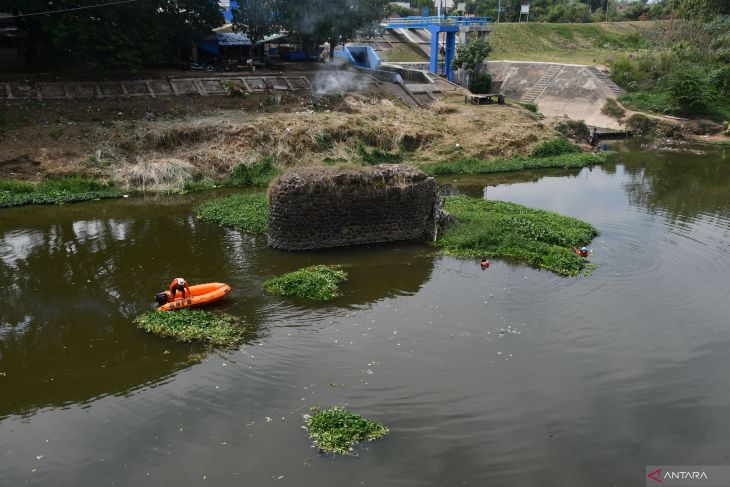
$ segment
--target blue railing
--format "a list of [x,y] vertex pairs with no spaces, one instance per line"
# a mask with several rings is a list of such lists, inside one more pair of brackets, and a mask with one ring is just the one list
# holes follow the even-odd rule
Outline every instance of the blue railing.
[[414,16],[408,17],[388,19],[382,25],[387,28],[427,28],[434,25],[451,26],[485,26],[493,23],[493,17],[478,17],[456,16],[433,16],[427,17]]

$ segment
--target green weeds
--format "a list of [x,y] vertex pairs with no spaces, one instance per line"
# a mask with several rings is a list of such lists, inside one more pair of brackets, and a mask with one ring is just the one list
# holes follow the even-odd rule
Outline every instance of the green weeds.
[[347,279],[347,273],[338,266],[315,265],[292,272],[266,281],[263,286],[266,291],[272,294],[290,297],[298,297],[318,301],[330,301],[339,295],[339,284]]
[[581,152],[581,149],[576,145],[564,137],[558,137],[558,138],[547,140],[534,147],[531,153],[531,157],[540,158],[554,157],[566,154],[577,153]]
[[242,163],[234,167],[226,182],[227,185],[236,187],[257,186],[267,186],[272,180],[281,175],[281,171],[274,166],[274,157],[267,156],[262,158],[257,164],[249,165]]
[[175,311],[152,311],[135,318],[136,325],[148,332],[165,337],[170,337],[181,342],[199,342],[218,347],[233,347],[245,339],[251,333],[251,329],[242,323],[240,319],[231,315],[198,310],[183,309]]
[[76,177],[45,181],[38,183],[15,181],[0,181],[0,208],[26,205],[31,204],[61,204],[73,202],[123,197],[124,192],[113,185],[88,178]]
[[548,168],[574,169],[603,163],[610,153],[606,152],[599,153],[573,153],[565,154],[555,157],[522,157],[504,160],[485,161],[476,159],[463,159],[452,162],[445,162],[419,166],[427,175],[466,174],[484,174]]
[[588,244],[599,233],[593,226],[577,219],[542,210],[538,210],[507,202],[485,200],[463,196],[455,196],[446,198],[445,209],[455,217],[455,224],[447,230],[435,244],[445,253],[464,258],[487,257],[503,257],[516,260],[566,276],[575,276],[591,268],[587,260],[576,254],[573,248]]
[[202,204],[197,211],[197,216],[202,220],[215,223],[240,230],[244,232],[256,234],[266,234],[268,230],[268,214],[269,208],[268,199],[265,193],[246,193],[213,200]]
[[311,407],[311,414],[306,422],[306,427],[317,448],[326,452],[345,454],[350,454],[357,443],[372,441],[388,434],[390,429],[381,424],[364,418],[359,414],[348,410],[340,406],[336,406],[322,410],[317,407]]

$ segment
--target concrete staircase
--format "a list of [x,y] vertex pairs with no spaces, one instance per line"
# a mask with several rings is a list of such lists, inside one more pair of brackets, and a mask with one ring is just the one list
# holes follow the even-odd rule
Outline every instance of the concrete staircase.
[[534,86],[529,89],[523,96],[522,99],[526,101],[533,101],[542,94],[550,83],[564,67],[561,65],[551,65],[545,73]]
[[603,71],[592,65],[589,69],[593,75],[601,81],[616,97],[624,95],[627,93],[625,90],[620,87]]

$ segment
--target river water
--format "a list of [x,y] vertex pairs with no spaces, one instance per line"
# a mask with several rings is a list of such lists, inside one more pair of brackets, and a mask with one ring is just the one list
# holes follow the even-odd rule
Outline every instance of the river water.
[[[266,249],[265,241],[195,220],[194,207],[215,194],[145,197],[53,207],[27,207],[0,212],[0,485],[177,486],[197,485],[556,486],[643,486],[645,464],[730,465],[730,150],[701,155],[641,152],[635,144],[617,145],[618,155],[603,167],[570,172],[552,171],[442,179],[452,192],[506,200],[568,214],[592,222],[602,233],[591,245],[597,270],[589,277],[567,278],[498,259],[484,272],[476,262],[437,256],[427,244],[401,244],[305,253],[286,253]],[[173,343],[136,329],[131,319],[152,307],[151,297],[179,274],[194,282],[225,281],[234,289],[229,299],[215,308],[241,316],[256,326],[256,337],[236,352],[206,354],[197,347]],[[312,405],[344,404],[391,427],[391,435],[361,448],[357,458],[320,456],[309,444],[302,417]],[[351,275],[341,298],[323,306],[264,295],[260,284],[270,276],[315,263],[343,264]]]

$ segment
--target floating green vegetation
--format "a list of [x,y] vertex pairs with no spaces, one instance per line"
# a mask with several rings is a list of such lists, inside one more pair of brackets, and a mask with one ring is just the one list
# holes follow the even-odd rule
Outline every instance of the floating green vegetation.
[[246,193],[213,200],[202,204],[197,211],[197,217],[203,220],[234,228],[248,233],[259,234],[266,234],[268,230],[268,214],[269,210],[268,199],[265,193]]
[[244,325],[240,319],[231,315],[198,310],[183,309],[175,311],[151,311],[140,316],[135,319],[137,326],[149,332],[165,337],[170,337],[182,342],[199,342],[218,347],[234,347],[252,333],[250,327]]
[[566,276],[575,276],[594,268],[586,259],[576,254],[574,248],[588,244],[599,232],[589,224],[574,218],[547,211],[532,209],[516,204],[498,201],[491,201],[463,196],[446,197],[445,209],[455,217],[455,224],[447,230],[435,244],[447,254],[465,258],[482,257],[501,257],[510,258]]
[[266,281],[263,286],[266,291],[272,294],[290,297],[299,297],[317,301],[329,301],[340,295],[338,284],[348,279],[347,273],[338,266],[316,265],[297,270]]
[[11,207],[32,204],[60,204],[83,201],[122,197],[125,193],[120,189],[110,184],[91,179],[78,177],[73,177],[55,180],[49,180],[38,183],[10,180],[0,180],[0,207]]
[[390,430],[382,424],[365,419],[361,415],[338,406],[321,410],[317,407],[311,407],[311,414],[306,422],[306,427],[317,448],[323,451],[334,453],[351,454],[356,444],[367,441],[372,441],[388,434]]
[[235,166],[226,181],[227,185],[239,187],[252,186],[267,186],[270,182],[281,174],[281,170],[275,167],[274,162],[274,158],[270,156],[265,156],[260,159],[258,163],[251,165],[247,165],[242,163]]
[[445,162],[433,164],[427,164],[419,166],[425,174],[432,175],[461,174],[485,174],[547,168],[553,168],[574,169],[604,163],[611,152],[587,153],[566,153],[556,157],[521,157],[512,159],[488,161],[473,159],[463,159],[452,162]]

